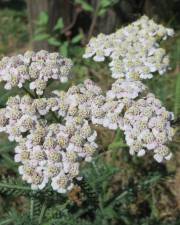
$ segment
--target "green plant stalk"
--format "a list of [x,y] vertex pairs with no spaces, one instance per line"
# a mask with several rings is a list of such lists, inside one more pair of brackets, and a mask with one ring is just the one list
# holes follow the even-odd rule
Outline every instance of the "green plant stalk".
[[27,88],[23,86],[22,89],[34,99],[35,97]]
[[119,201],[127,196],[129,193],[128,191],[125,191],[120,194],[121,195],[115,196],[113,197],[106,202],[105,205],[106,206],[110,205],[111,206],[115,206],[116,202]]
[[176,120],[180,115],[179,116],[180,112],[180,73],[178,73],[177,76],[176,86],[175,95],[175,103],[174,108],[175,116]]
[[35,199],[31,198],[30,203],[30,219],[33,220],[34,208],[34,200]]
[[44,215],[45,215],[45,212],[47,208],[47,205],[45,201],[42,206],[41,211],[39,216],[38,223],[40,225],[42,223]]
[[99,175],[100,175],[97,167],[94,161],[92,161],[92,164],[94,169],[98,176]]

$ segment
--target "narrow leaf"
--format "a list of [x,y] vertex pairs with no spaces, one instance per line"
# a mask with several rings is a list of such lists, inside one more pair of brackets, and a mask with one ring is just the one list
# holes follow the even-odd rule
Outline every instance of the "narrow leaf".
[[48,39],[48,43],[51,45],[56,46],[60,46],[61,42],[56,39],[57,38],[52,37]]
[[71,44],[76,44],[80,42],[81,41],[83,37],[82,34],[80,34],[76,35],[76,36],[72,38],[71,42],[73,43]]
[[33,39],[35,40],[33,41],[43,41],[48,39],[50,35],[45,33],[40,34],[36,35]]
[[68,54],[68,42],[64,42],[60,47],[59,50],[62,55],[66,57]]
[[94,10],[92,6],[83,0],[76,0],[76,3],[81,5],[81,6],[85,11],[89,12],[93,12],[93,10]]
[[57,21],[56,25],[55,25],[53,30],[55,31],[60,30],[64,27],[63,19],[61,18],[60,17]]

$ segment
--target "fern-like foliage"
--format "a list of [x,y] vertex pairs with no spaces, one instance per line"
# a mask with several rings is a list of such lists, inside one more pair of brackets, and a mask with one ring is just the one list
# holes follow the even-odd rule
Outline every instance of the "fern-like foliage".
[[[123,188],[119,185],[119,189],[114,192],[111,189],[113,185],[112,180],[114,175],[119,175],[120,170],[110,164],[105,163],[102,158],[97,157],[97,159],[82,171],[83,179],[75,182],[80,188],[82,200],[80,207],[66,195],[59,194],[53,191],[48,187],[41,191],[32,191],[28,185],[17,179],[7,178],[3,177],[0,182],[0,194],[12,197],[25,196],[28,201],[29,199],[29,208],[26,209],[22,217],[18,211],[10,210],[6,217],[2,218],[0,221],[0,225],[99,225],[120,224],[124,225],[128,224],[143,225],[149,225],[153,224],[166,225],[159,221],[157,219],[153,214],[140,222],[139,217],[135,218],[134,217],[129,210],[129,205],[136,203],[138,193],[146,193],[150,195],[152,194],[148,192],[149,188],[155,188],[163,182],[164,177],[160,172],[154,171],[143,176],[137,180],[129,180]],[[134,167],[135,172],[139,170]]]
[[23,195],[30,195],[31,191],[30,187],[27,186],[23,184],[20,180],[10,177],[2,177],[0,180],[0,194],[15,197]]
[[8,177],[2,177],[0,180],[0,194],[9,196],[14,197],[21,196],[25,196],[30,198],[34,198],[38,199],[43,202],[45,201],[48,203],[63,202],[65,198],[66,197],[64,197],[56,192],[55,192],[49,187],[48,187],[41,191],[39,190],[35,191],[31,189],[28,185],[24,183],[20,180],[16,178]]
[[35,221],[31,220],[28,214],[24,214],[20,213],[13,209],[11,210],[7,213],[7,214],[5,218],[0,219],[0,225],[37,225],[37,221]]

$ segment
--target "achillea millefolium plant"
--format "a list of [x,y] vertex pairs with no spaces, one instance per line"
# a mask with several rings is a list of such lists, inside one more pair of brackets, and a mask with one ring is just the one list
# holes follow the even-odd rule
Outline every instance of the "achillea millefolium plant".
[[[57,53],[52,53],[42,50],[38,52],[28,51],[24,54],[10,57],[4,57],[0,62],[0,81],[4,84],[4,88],[8,90],[17,87],[26,93],[9,97],[5,106],[0,109],[0,131],[7,134],[9,141],[15,142],[14,159],[19,165],[18,171],[21,176],[30,186],[19,186],[15,183],[3,181],[1,185],[3,194],[9,191],[12,195],[14,190],[31,198],[30,215],[25,216],[23,224],[28,224],[29,217],[32,224],[41,224],[44,217],[49,217],[51,222],[46,221],[42,224],[77,224],[96,224],[85,221],[86,215],[83,204],[77,196],[81,196],[84,201],[89,212],[97,213],[96,218],[97,225],[102,219],[97,208],[101,211],[101,198],[97,198],[98,188],[102,191],[101,184],[105,183],[106,187],[110,177],[117,171],[110,166],[99,164],[100,169],[93,163],[98,155],[97,133],[95,127],[99,125],[111,130],[119,130],[123,132],[130,155],[145,156],[150,153],[158,163],[171,159],[172,155],[168,145],[172,140],[174,133],[171,123],[174,118],[173,113],[168,111],[142,81],[150,79],[154,76],[163,75],[169,68],[169,59],[164,49],[160,47],[160,41],[174,35],[173,29],[165,28],[144,16],[135,22],[109,35],[99,34],[96,38],[92,38],[87,46],[83,57],[88,58],[92,57],[94,61],[100,62],[108,58],[111,75],[115,80],[110,89],[105,92],[91,80],[86,80],[81,84],[71,86],[68,90],[54,90],[50,93],[46,92],[47,88],[53,81],[63,83],[74,77],[71,71],[73,64],[70,59],[65,58]],[[101,182],[93,186],[86,183],[86,166],[90,162]],[[82,214],[74,216],[69,214],[69,201],[72,197],[82,209]],[[39,216],[37,220],[34,211],[36,202],[44,202]],[[116,207],[114,201],[118,202],[115,196],[106,201],[108,215],[110,207]],[[62,204],[49,210],[50,215],[45,213],[46,207],[51,207],[58,200]]]

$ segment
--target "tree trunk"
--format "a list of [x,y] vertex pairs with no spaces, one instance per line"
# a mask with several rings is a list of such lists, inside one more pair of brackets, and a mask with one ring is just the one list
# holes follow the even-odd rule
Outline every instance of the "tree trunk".
[[[36,26],[36,22],[41,12],[47,12],[49,16],[49,30],[51,31],[54,26],[56,22],[59,17],[62,17],[64,22],[65,26],[70,23],[71,17],[71,8],[68,0],[63,0],[65,1],[59,0],[26,0],[27,2],[28,15],[29,23],[29,27],[31,38],[31,40],[33,36],[35,31]],[[42,49],[51,50],[51,46],[48,45],[47,41],[43,41],[35,42],[32,39],[32,45],[34,50],[38,50]]]

